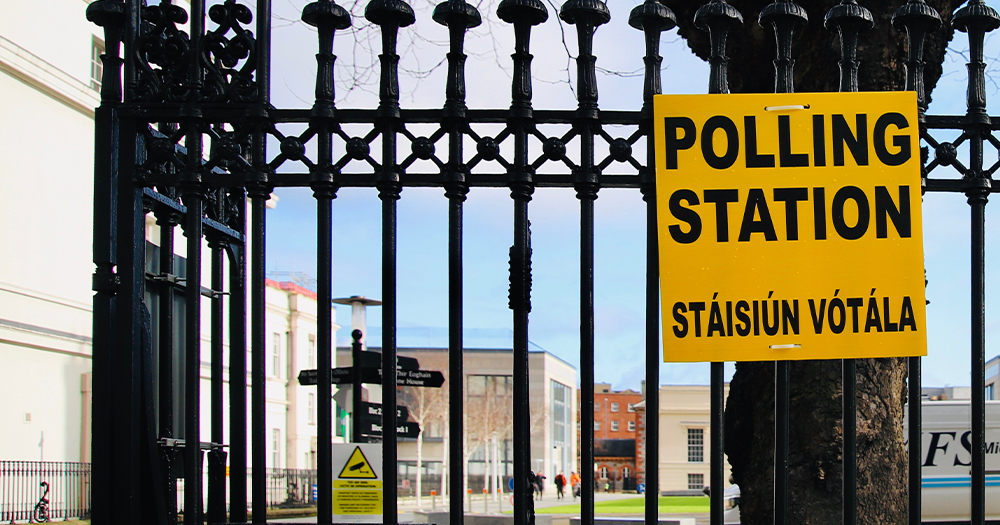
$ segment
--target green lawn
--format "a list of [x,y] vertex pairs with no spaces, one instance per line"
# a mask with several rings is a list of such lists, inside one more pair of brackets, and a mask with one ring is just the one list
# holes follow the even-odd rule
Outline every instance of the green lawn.
[[[709,512],[709,498],[704,496],[683,497],[678,495],[669,497],[659,497],[658,504],[660,513],[696,513]],[[599,515],[608,514],[642,514],[644,510],[644,496],[635,496],[637,497],[595,503],[595,514]],[[579,514],[582,508],[578,504],[536,509],[537,514]]]

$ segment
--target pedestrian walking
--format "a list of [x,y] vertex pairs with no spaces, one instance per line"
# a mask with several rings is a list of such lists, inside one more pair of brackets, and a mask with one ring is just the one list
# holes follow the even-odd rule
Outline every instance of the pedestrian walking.
[[555,477],[554,482],[556,486],[557,490],[557,499],[562,499],[564,496],[564,488],[567,483],[567,481],[563,473],[559,471],[559,474]]
[[571,472],[570,483],[574,501],[580,496],[581,490],[582,480],[580,476],[575,472]]

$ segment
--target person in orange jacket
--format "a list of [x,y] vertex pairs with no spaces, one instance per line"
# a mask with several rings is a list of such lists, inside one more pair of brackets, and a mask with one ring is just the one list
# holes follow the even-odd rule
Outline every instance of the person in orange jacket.
[[573,496],[574,502],[580,494],[580,489],[582,482],[582,478],[575,472],[571,472],[570,481],[571,489]]

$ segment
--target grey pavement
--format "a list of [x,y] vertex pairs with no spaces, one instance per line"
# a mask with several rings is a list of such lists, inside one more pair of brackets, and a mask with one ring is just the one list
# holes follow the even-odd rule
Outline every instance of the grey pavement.
[[[447,509],[447,500],[443,500],[439,496],[433,504],[430,497],[422,498],[422,504],[419,508],[415,498],[403,497],[398,499],[398,522],[403,523],[413,523],[413,511],[421,508],[425,511],[442,511]],[[508,512],[512,509],[509,503],[510,493],[505,493],[501,501],[495,502],[491,499],[484,503],[482,494],[473,495],[471,514],[487,513]],[[568,495],[563,499],[557,499],[554,492],[550,494],[545,494],[541,500],[534,500],[535,509],[547,508],[578,503],[579,497],[575,503],[572,497]],[[634,492],[619,493],[610,493],[596,492],[594,502],[610,501],[619,499],[634,498],[640,496]],[[670,514],[669,517],[679,518],[684,517],[694,517],[699,525],[709,523],[708,513],[703,514]],[[316,523],[315,517],[304,517],[302,518],[288,518],[268,523]],[[554,515],[554,524],[559,523],[569,524],[568,518],[579,514],[575,513],[570,513],[563,515]],[[614,516],[625,517],[630,515],[624,514],[615,514]],[[465,510],[469,512],[468,502]]]

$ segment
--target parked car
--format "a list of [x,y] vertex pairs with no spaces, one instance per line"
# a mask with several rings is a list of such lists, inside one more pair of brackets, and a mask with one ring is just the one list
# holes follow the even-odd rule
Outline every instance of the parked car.
[[[968,520],[970,515],[971,459],[971,413],[969,400],[950,401],[925,401],[922,406],[922,513],[922,521],[931,523]],[[986,433],[985,437],[986,457],[986,520],[1000,520],[1000,401],[986,401]],[[727,525],[740,525],[739,509],[740,491],[736,484],[726,490],[724,520]],[[904,418],[904,430],[908,423]]]

